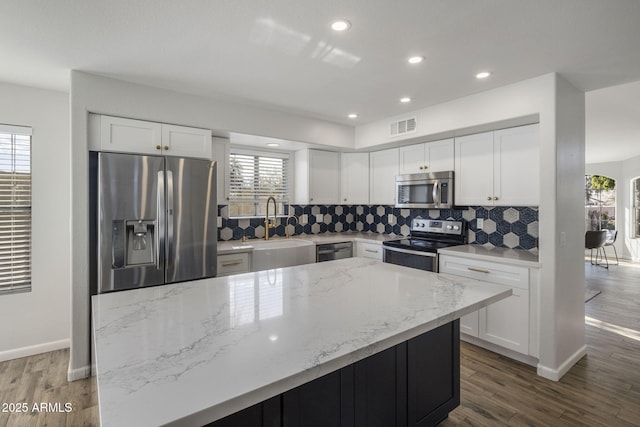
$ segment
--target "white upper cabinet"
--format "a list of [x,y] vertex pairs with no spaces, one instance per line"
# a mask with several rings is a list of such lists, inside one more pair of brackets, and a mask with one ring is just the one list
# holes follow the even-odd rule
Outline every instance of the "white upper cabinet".
[[212,158],[212,138],[211,131],[207,130],[173,125],[162,124],[162,150],[165,155],[198,158]]
[[399,174],[403,175],[406,174],[432,172],[449,171],[454,169],[454,139],[446,139],[448,140],[437,141],[401,147],[399,149]]
[[100,135],[99,140],[99,149],[103,151],[126,152],[132,152],[142,154],[161,154],[162,150],[162,132],[160,123],[150,122],[102,115],[96,117],[99,122]]
[[91,148],[102,151],[125,152],[140,154],[181,156],[186,157],[212,159],[211,130],[186,127],[103,115],[91,115],[90,120],[91,133],[92,137],[90,143]]
[[370,153],[370,191],[369,204],[378,204],[395,205],[395,179],[398,174],[399,168],[399,148],[389,149]]
[[227,173],[229,161],[229,139],[223,138],[213,137],[212,151],[213,150],[212,158],[216,163],[217,194],[217,204],[224,205],[228,204],[228,196],[227,192],[228,186],[226,185],[227,179]]
[[494,166],[495,170],[494,185],[495,195],[499,197],[496,205],[525,206],[539,206],[540,194],[540,161],[539,124],[525,126],[500,130],[495,132],[494,139]]
[[341,158],[341,204],[369,204],[369,153],[342,153]]
[[539,126],[535,124],[455,138],[455,204],[460,205],[501,206],[539,206],[540,165],[539,160]]
[[493,205],[493,132],[488,132],[455,138],[455,162],[454,173],[455,191],[454,196],[456,205],[469,205],[478,206]]
[[295,168],[294,173],[294,198],[296,204],[340,204],[340,153],[320,150],[305,149],[305,150],[296,151],[294,161]]

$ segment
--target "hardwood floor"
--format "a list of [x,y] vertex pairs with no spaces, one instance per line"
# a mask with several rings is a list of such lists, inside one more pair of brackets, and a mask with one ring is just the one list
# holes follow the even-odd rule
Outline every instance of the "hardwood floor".
[[[586,330],[587,355],[558,382],[553,382],[537,376],[534,368],[466,343],[461,343],[461,404],[440,426],[512,426],[516,425],[543,426],[640,426],[640,264],[622,263],[620,267],[613,266],[608,270],[585,263],[587,288],[603,291],[585,305],[587,320]],[[0,412],[0,426],[98,426],[97,396],[95,379],[66,383],[68,349],[0,363],[0,404],[26,402],[30,408],[25,414]],[[32,404],[41,402],[59,404],[64,412],[64,403],[71,403],[73,409],[68,413],[32,413]]]

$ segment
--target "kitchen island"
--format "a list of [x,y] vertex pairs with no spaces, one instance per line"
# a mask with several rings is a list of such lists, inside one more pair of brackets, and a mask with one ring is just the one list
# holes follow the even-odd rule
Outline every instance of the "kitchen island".
[[[375,362],[360,370],[358,363],[390,352],[399,369],[410,369],[412,352],[436,354],[442,351],[453,352],[447,360],[457,362],[457,318],[511,295],[502,287],[465,278],[421,271],[364,258],[340,260],[93,296],[93,324],[100,418],[103,426],[203,425],[218,420],[223,426],[228,415],[269,417],[279,425],[296,425],[309,401],[318,402],[338,396],[351,397],[352,407],[345,407],[344,399],[336,403],[338,415],[357,421],[359,410],[368,402],[358,393],[364,380],[371,391],[379,380]],[[408,388],[406,376],[392,380],[401,401]],[[450,340],[447,350],[432,344],[431,332]],[[417,384],[421,390],[431,389],[429,384]],[[425,336],[427,341],[411,341]],[[432,365],[433,372],[444,371]]]

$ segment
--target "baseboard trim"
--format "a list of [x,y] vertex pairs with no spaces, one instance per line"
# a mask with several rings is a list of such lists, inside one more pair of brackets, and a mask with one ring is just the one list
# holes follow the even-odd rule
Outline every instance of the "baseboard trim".
[[566,360],[556,369],[550,368],[538,363],[537,372],[539,376],[546,378],[553,381],[559,381],[579,360],[587,354],[586,349],[586,345],[584,345]]
[[460,340],[466,342],[504,356],[526,364],[535,367],[538,365],[538,359],[533,356],[526,355],[494,344],[466,334],[462,333],[460,335]]
[[62,340],[54,341],[40,344],[13,349],[0,352],[0,362],[26,357],[70,347],[70,339],[64,339]]
[[67,378],[69,382],[71,382],[88,378],[91,374],[91,366],[84,366],[79,368],[73,369],[69,368],[68,371]]

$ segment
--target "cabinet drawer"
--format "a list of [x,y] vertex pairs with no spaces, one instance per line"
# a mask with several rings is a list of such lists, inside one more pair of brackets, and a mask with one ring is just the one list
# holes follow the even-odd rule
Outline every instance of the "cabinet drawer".
[[219,255],[217,258],[217,277],[225,276],[237,273],[250,272],[250,253],[237,253],[235,254],[231,254]]
[[378,244],[372,243],[365,243],[359,242],[357,245],[357,256],[363,257],[374,258],[372,259],[382,260],[382,246]]
[[529,268],[483,261],[447,255],[440,255],[439,262],[440,272],[454,274],[456,275],[504,285],[525,290],[529,290]]

